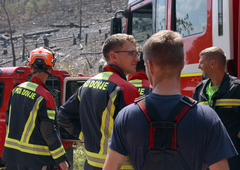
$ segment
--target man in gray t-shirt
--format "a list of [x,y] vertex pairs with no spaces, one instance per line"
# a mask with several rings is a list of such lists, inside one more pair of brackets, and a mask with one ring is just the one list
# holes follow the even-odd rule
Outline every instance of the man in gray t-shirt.
[[[227,158],[237,155],[237,153],[225,128],[214,110],[201,104],[198,104],[187,111],[183,116],[177,127],[177,144],[180,154],[187,165],[192,170],[202,170],[208,167],[211,170],[229,170]],[[153,91],[148,97],[150,101],[156,109],[164,122],[171,111],[180,100],[181,97],[180,78],[181,71],[184,65],[184,61],[183,40],[180,34],[169,30],[164,30],[152,35],[150,39],[144,44],[143,51],[143,56],[146,67],[146,72],[149,80],[153,87]],[[135,170],[141,170],[147,155],[150,138],[149,130],[150,126],[147,118],[137,104],[131,104],[121,110],[115,120],[112,135],[109,144],[110,149],[103,170],[115,170],[119,169],[127,156],[129,156],[131,160]]]

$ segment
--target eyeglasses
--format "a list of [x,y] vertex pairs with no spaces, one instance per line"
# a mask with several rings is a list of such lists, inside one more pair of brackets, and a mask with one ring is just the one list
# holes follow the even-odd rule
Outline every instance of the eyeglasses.
[[135,51],[114,51],[114,53],[119,53],[126,52],[130,54],[131,56],[131,57],[135,58],[137,55],[139,57],[141,54],[141,52]]

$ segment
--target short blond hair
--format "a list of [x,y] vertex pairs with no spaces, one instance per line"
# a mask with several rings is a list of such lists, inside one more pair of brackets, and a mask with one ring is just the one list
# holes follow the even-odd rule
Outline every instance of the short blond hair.
[[120,34],[116,34],[112,35],[106,39],[103,45],[102,50],[104,57],[106,60],[107,62],[109,59],[109,53],[112,51],[117,51],[119,47],[122,47],[123,43],[126,42],[130,42],[134,44],[136,47],[137,45],[137,43],[134,37],[132,36],[134,35],[123,34],[125,33],[118,33]]
[[223,68],[225,68],[226,60],[226,55],[222,49],[218,47],[210,47],[208,48],[207,48],[201,51],[199,55],[200,56],[206,56],[206,58],[208,61],[213,60],[217,61],[222,67]]
[[144,60],[150,60],[157,64],[162,70],[168,70],[173,71],[176,69],[181,70],[183,66],[184,62],[184,58],[183,41],[182,37],[179,33],[171,31],[172,30],[162,30],[155,34],[150,37],[144,45],[143,48],[143,52]]

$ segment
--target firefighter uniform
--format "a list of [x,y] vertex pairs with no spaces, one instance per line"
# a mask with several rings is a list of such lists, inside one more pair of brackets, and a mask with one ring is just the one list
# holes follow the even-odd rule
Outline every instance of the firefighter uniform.
[[47,89],[44,83],[35,77],[31,77],[30,81],[21,84],[12,90],[8,105],[8,107],[6,111],[7,133],[5,141],[4,149],[2,157],[4,161],[11,162],[22,165],[29,168],[36,169],[40,169],[45,166],[52,166],[60,163],[67,160],[64,149],[62,145],[54,124],[55,118],[55,102],[52,95]]
[[[140,96],[137,90],[131,83],[127,82],[124,74],[118,66],[112,65],[108,65],[103,68],[103,72],[90,79],[82,85],[74,95],[70,97],[66,103],[61,107],[58,116],[58,122],[67,130],[73,135],[84,141],[87,157],[87,164],[100,169],[103,168],[106,157],[109,150],[108,143],[112,131],[114,120],[120,110],[125,106],[134,102],[134,99]],[[122,169],[132,169],[131,161],[125,161],[124,166],[123,164]]]
[[[235,77],[231,76],[227,73],[226,72],[221,83],[218,90],[213,94],[211,101],[211,104],[208,100],[210,99],[206,93],[206,89],[209,83],[210,83],[210,79],[203,80],[203,81],[199,83],[195,90],[193,95],[193,99],[197,100],[198,102],[209,106],[213,108],[217,113],[221,120],[225,126],[227,131],[233,142],[239,154],[240,152],[240,140],[237,136],[240,130],[240,80]],[[240,157],[239,155],[229,159],[230,168],[231,170],[231,163],[235,169],[240,169]]]
[[136,73],[129,75],[128,80],[131,83],[137,88],[141,96],[144,95],[146,95],[150,93],[151,91],[152,93],[152,87],[147,77],[146,73],[137,71]]

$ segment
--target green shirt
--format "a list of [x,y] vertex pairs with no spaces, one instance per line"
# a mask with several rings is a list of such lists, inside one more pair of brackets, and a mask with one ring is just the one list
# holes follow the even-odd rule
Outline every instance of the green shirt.
[[220,85],[216,86],[217,87],[213,87],[212,88],[211,83],[212,85],[211,80],[206,88],[206,93],[207,93],[209,97],[208,102],[210,107],[211,105],[211,99],[214,93],[218,90]]

